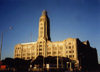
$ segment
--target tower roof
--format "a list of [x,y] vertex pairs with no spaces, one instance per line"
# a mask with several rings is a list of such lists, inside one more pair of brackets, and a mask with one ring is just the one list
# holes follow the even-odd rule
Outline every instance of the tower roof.
[[45,10],[43,10],[42,13],[42,15],[47,15],[47,11]]

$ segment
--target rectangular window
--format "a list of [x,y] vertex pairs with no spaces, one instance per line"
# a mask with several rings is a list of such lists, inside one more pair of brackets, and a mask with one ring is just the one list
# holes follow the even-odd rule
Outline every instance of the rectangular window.
[[71,49],[71,46],[69,46],[69,49]]
[[71,45],[71,43],[68,44]]
[[27,57],[27,59],[30,59],[30,57]]
[[42,51],[41,47],[40,49],[39,47],[39,51]]
[[27,53],[27,55],[30,55],[30,53]]
[[42,47],[42,45],[39,45],[39,47]]
[[69,55],[69,58],[74,58],[74,55]]
[[56,54],[56,52],[53,52],[53,54]]
[[32,57],[30,58],[34,59],[34,57]]
[[68,52],[71,53],[71,51]]
[[25,59],[25,57],[24,57],[21,59]]
[[74,59],[74,55],[72,55],[73,57]]
[[74,53],[74,50],[71,52]]
[[42,55],[42,52],[39,52],[39,55]]
[[43,27],[39,28],[42,30],[43,30]]
[[25,56],[25,54],[22,55]]
[[60,52],[62,51],[58,51],[58,54],[62,53]]
[[69,55],[69,58],[72,58],[72,55]]
[[17,56],[20,56],[20,54],[17,54]]
[[33,52],[32,55],[35,55]]
[[68,55],[65,56],[68,58]]
[[47,54],[51,54],[51,52],[47,52]]

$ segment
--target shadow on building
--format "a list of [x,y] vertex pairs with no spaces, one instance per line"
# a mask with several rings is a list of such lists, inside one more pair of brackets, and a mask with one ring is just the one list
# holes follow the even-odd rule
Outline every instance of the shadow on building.
[[89,41],[86,41],[82,42],[78,39],[77,38],[77,43],[78,53],[79,65],[83,68],[81,69],[90,70],[94,70],[98,68],[98,61],[97,52],[96,48],[92,48],[90,45]]

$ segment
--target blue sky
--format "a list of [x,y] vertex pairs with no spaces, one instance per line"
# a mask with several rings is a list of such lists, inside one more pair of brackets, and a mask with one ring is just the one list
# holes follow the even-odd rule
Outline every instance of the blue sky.
[[[2,59],[6,58],[7,57],[13,57],[14,47],[16,44],[20,43],[24,43],[32,41],[37,41],[38,35],[38,29],[39,17],[40,17],[42,12],[44,9],[47,10],[49,18],[50,18],[50,26],[51,40],[54,41],[61,41],[70,37],[74,38],[78,38],[82,41],[89,40],[92,47],[93,47],[97,48],[98,54],[99,57],[100,55],[100,18],[100,0],[0,0],[0,43],[1,41],[1,32],[3,32],[3,44],[2,55]],[[13,27],[13,30],[9,30],[10,25],[11,26]],[[100,57],[99,58],[100,60]]]

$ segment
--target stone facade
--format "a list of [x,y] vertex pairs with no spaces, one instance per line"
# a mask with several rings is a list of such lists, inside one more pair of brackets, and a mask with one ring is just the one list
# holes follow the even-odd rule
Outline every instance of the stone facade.
[[36,59],[37,56],[41,55],[45,57],[50,56],[54,56],[67,57],[71,59],[71,60],[75,60],[77,62],[75,63],[79,65],[80,55],[81,53],[84,54],[82,50],[81,52],[81,49],[86,50],[89,48],[91,52],[91,49],[94,49],[90,47],[89,42],[82,42],[77,38],[69,38],[62,41],[52,42],[50,36],[50,24],[49,19],[47,15],[47,12],[45,11],[43,11],[39,21],[39,33],[38,40],[36,42],[24,43],[17,44],[15,47],[14,54],[14,58],[21,58],[26,60],[30,59],[34,59],[32,60]]

